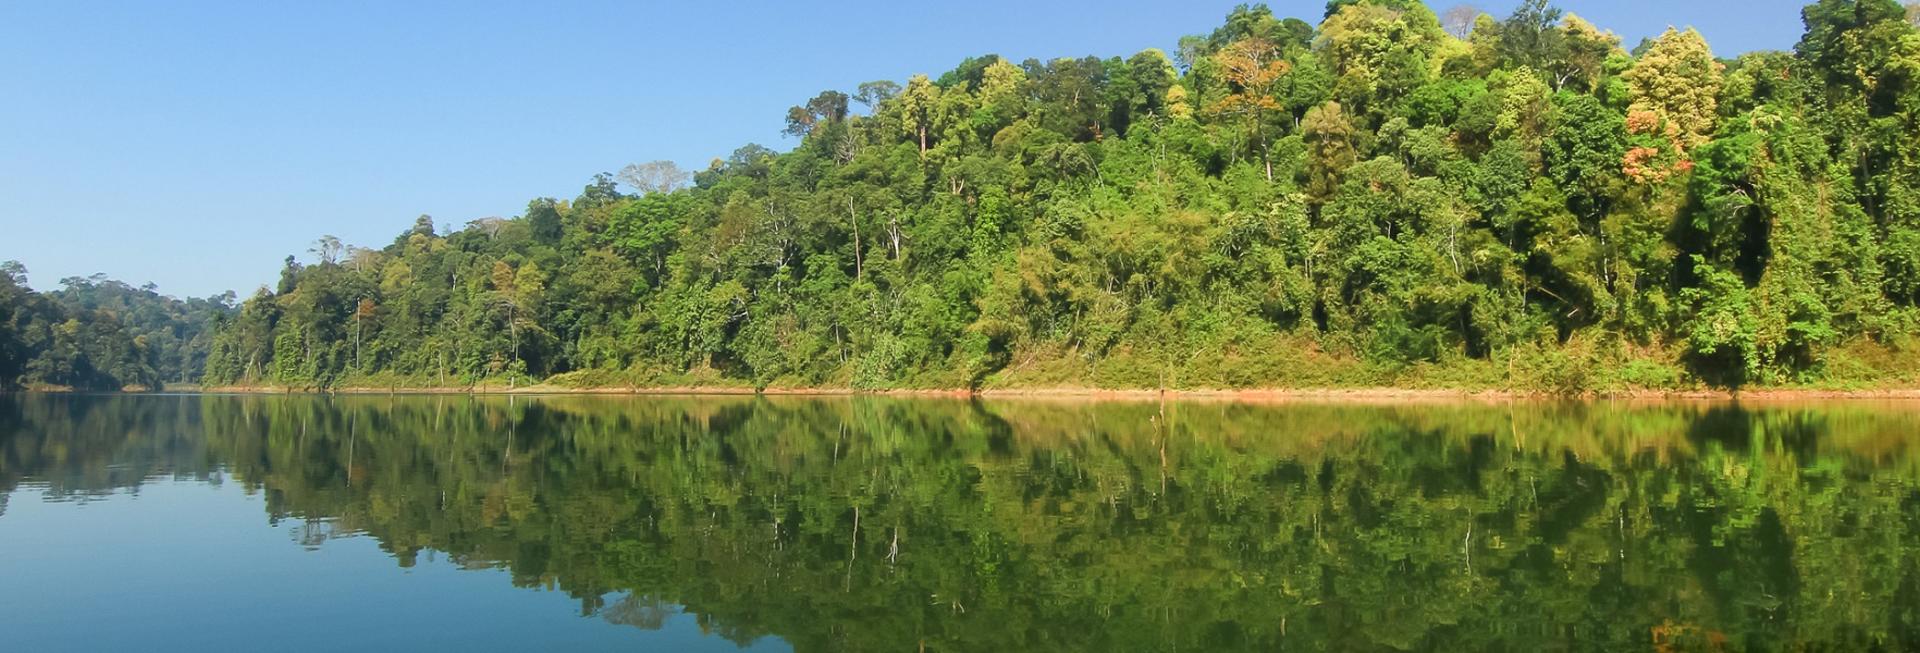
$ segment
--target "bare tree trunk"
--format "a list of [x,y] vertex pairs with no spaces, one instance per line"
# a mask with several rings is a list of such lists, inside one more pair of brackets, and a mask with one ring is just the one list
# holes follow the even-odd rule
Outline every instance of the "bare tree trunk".
[[[1270,156],[1270,147],[1263,128],[1258,129],[1262,150],[1262,157],[1265,170],[1266,181],[1273,182],[1273,169]],[[1258,114],[1256,114],[1256,119],[1259,119]]]
[[887,557],[889,564],[895,563],[899,552],[899,528],[896,524],[893,531],[893,537],[889,546],[889,550]]
[[896,215],[889,218],[889,229],[892,247],[892,258],[897,261],[901,256],[901,233],[898,222],[898,216]]
[[850,197],[848,201],[849,211],[849,217],[852,224],[854,239],[854,252],[856,260],[856,280],[863,278],[863,266],[862,243],[857,215],[855,211],[852,199]]

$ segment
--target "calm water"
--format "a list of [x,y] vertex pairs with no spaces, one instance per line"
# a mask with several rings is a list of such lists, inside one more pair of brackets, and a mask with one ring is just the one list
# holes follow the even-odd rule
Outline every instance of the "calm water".
[[884,651],[1465,650],[1914,650],[1920,647],[1920,404],[1774,406],[1582,404],[1356,406],[1023,402],[909,399],[0,396],[0,648],[11,650],[182,650],[555,649]]

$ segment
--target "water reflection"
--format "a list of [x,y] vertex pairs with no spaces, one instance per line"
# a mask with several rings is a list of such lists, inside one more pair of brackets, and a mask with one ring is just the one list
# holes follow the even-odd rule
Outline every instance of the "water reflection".
[[236,483],[265,496],[270,519],[303,519],[298,545],[317,546],[343,534],[369,535],[404,568],[437,553],[465,566],[508,569],[515,585],[561,589],[606,621],[651,629],[680,614],[737,643],[776,635],[800,650],[1222,650],[1913,649],[1920,646],[1920,415],[1911,404],[1785,406],[1565,404],[1368,406],[1021,402],[862,398],[76,397],[0,397],[0,491],[29,479],[53,498],[82,500],[157,477]]

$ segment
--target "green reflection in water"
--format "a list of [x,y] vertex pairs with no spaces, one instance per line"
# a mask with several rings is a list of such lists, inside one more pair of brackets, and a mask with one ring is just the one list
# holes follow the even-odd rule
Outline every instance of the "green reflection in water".
[[1419,404],[1403,406],[1008,402],[878,398],[63,397],[0,397],[0,491],[32,478],[58,496],[84,497],[160,475],[236,482],[265,494],[270,515],[323,522],[310,544],[340,532],[375,536],[403,567],[430,549],[468,565],[508,568],[516,584],[561,589],[606,619],[648,628],[679,606],[735,642],[776,635],[802,650],[1637,650],[1914,649],[1920,646],[1920,407],[1907,403],[1742,407],[1720,404]]

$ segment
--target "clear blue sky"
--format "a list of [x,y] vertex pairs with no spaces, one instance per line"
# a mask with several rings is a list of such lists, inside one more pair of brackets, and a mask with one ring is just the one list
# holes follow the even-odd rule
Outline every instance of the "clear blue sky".
[[[35,288],[52,289],[60,278],[102,272],[137,285],[151,281],[170,294],[202,296],[233,288],[243,295],[273,279],[284,255],[304,253],[316,236],[331,233],[360,246],[382,246],[424,212],[444,225],[492,215],[516,216],[531,197],[573,197],[592,175],[638,161],[669,159],[693,169],[750,141],[785,150],[794,143],[779,136],[785,109],[827,88],[851,91],[858,82],[945,71],[965,56],[996,52],[1011,59],[1126,55],[1151,46],[1171,50],[1179,35],[1211,31],[1234,4],[1233,0],[1074,1],[976,0],[935,8],[880,0],[799,2],[103,2],[0,0],[0,258],[26,263]],[[1799,36],[1798,0],[1562,0],[1557,5],[1623,35],[1629,46],[1672,25],[1699,27],[1723,57],[1752,49],[1789,49]],[[1318,19],[1324,1],[1269,2],[1278,15]],[[1518,0],[1487,0],[1471,4],[1503,16]]]

